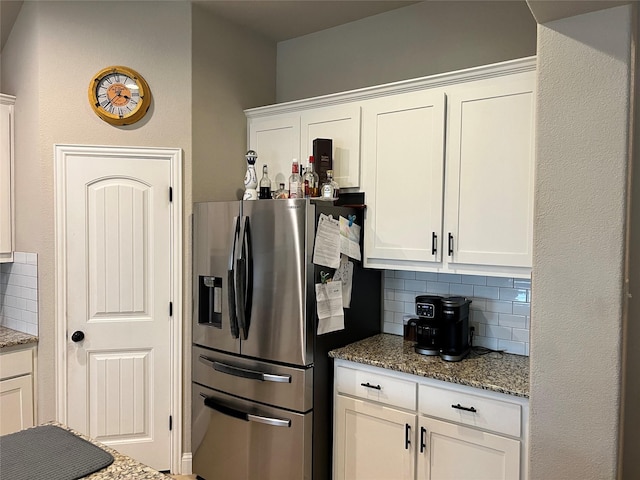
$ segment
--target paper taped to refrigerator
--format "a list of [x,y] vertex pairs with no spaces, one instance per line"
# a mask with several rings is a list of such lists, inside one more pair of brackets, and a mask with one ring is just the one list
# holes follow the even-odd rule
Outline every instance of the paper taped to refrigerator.
[[316,302],[319,321],[317,334],[319,335],[335,331],[344,329],[344,315],[342,299],[342,282],[332,282],[315,284],[316,294]]
[[342,290],[343,308],[350,308],[350,304],[352,288],[352,284],[354,265],[348,259],[347,255],[341,255],[341,262],[339,268],[335,272],[332,280],[335,282],[338,281],[342,283]]
[[341,216],[339,217],[340,234],[340,253],[341,253],[357,260],[361,260],[360,244],[361,228],[360,226]]
[[319,265],[326,266],[332,268],[338,268],[340,263],[340,253],[341,243],[340,226],[339,221],[331,216],[320,214],[318,224],[315,241],[313,256],[313,263]]

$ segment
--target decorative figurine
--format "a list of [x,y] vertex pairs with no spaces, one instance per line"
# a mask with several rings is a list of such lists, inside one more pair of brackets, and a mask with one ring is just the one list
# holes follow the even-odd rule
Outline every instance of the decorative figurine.
[[252,150],[248,150],[245,156],[247,163],[247,168],[244,180],[245,189],[243,197],[243,200],[258,200],[258,193],[256,189],[258,183],[257,176],[254,165],[255,165],[257,158],[257,153]]

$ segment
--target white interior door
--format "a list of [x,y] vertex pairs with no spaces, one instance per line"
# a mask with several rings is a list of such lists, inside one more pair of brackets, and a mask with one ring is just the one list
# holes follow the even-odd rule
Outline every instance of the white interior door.
[[104,147],[95,151],[88,147],[72,154],[56,152],[57,174],[58,259],[58,323],[62,325],[61,350],[66,353],[66,375],[60,417],[67,425],[158,470],[167,470],[171,467],[172,361],[172,319],[169,312],[172,292],[172,212],[169,190],[172,178],[171,156],[136,150]]

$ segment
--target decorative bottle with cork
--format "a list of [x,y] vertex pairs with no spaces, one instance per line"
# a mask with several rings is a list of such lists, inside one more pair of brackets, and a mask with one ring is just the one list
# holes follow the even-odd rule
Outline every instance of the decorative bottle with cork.
[[247,163],[247,168],[244,180],[245,190],[243,196],[243,200],[258,200],[258,193],[256,189],[258,183],[257,176],[255,170],[255,165],[257,158],[257,153],[252,150],[248,150],[245,156]]
[[292,166],[292,173],[289,179],[289,198],[302,198],[302,189],[301,178],[298,172],[298,163],[296,159],[293,159]]

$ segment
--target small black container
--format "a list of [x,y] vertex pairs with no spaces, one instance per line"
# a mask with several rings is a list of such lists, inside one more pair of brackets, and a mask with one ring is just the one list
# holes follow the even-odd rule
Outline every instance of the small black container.
[[466,357],[470,350],[469,327],[469,306],[472,301],[464,297],[453,297],[444,298],[441,303],[442,308],[441,343],[440,357],[446,361],[459,361]]

